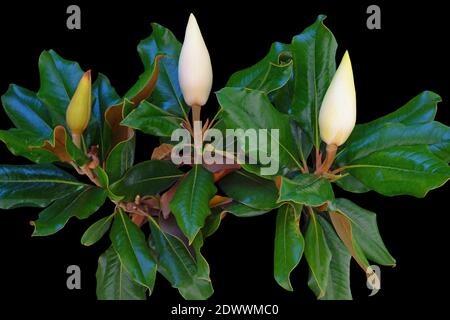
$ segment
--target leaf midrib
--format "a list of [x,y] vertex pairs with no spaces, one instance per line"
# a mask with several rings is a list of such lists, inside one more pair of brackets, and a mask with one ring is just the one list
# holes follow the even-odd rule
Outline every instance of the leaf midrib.
[[140,180],[137,182],[135,182],[135,184],[142,183],[155,180],[169,179],[176,178],[183,176],[183,174],[179,174],[175,175],[170,175],[157,177],[153,177]]
[[[319,239],[318,232],[317,221],[314,213],[311,214],[314,226],[313,225],[314,229],[315,234],[314,234],[316,242],[315,240],[316,245],[317,243],[317,247],[319,254],[319,266],[320,264],[320,258]],[[325,293],[325,291],[319,283],[318,277],[313,269],[313,268],[310,268],[311,272],[312,272],[320,291],[322,297]]]
[[237,170],[236,173],[254,182],[261,187],[267,190],[272,191],[272,189],[267,185],[263,183],[259,180],[252,176],[245,173],[245,172]]
[[162,68],[165,74],[166,75],[171,88],[172,92],[176,99],[177,103],[181,110],[183,114],[186,119],[188,118],[185,110],[184,109],[182,104],[178,96],[174,86],[172,82],[172,80],[167,70],[164,62],[162,61],[160,65]]
[[375,168],[391,170],[395,170],[407,172],[417,173],[424,174],[428,174],[441,175],[445,176],[445,173],[434,172],[418,171],[420,170],[409,169],[397,167],[387,166],[378,165],[364,164],[356,164],[352,165],[348,165],[341,168],[347,169],[358,168]]
[[194,178],[191,190],[189,202],[189,217],[192,217],[192,208],[194,195],[194,191],[196,188],[197,179],[198,173],[198,165],[196,165],[193,170],[194,170]]
[[53,179],[48,179],[36,180],[38,179],[31,180],[27,179],[25,180],[21,180],[15,179],[13,180],[0,180],[0,183],[58,183],[72,185],[86,186],[86,184],[76,181],[61,180]]
[[[191,272],[184,262],[184,261],[178,253],[174,246],[172,244],[165,232],[163,232],[158,224],[152,219],[151,218],[151,222],[156,226],[154,227],[158,228],[161,233],[166,240],[170,248],[181,262],[183,266],[186,270],[189,275],[192,279],[194,278],[195,274],[191,273]],[[192,257],[190,254],[188,255],[191,257]],[[181,245],[185,246],[184,244]]]
[[62,84],[62,88],[63,87],[67,97],[68,98],[63,100],[66,100],[68,103],[70,100],[70,96],[68,88],[68,84],[64,81],[64,79],[61,74],[62,73],[60,69],[57,66],[55,60],[53,56],[50,52],[48,52],[49,56],[50,54],[51,62],[53,66],[57,72],[54,73],[56,73],[58,78]]
[[[286,228],[287,222],[288,210],[287,206],[286,206],[284,214],[283,233],[283,250],[284,256],[283,254],[285,268],[287,265],[287,253],[286,255],[287,249],[286,249],[287,247],[286,242],[287,234],[286,235],[287,226]],[[289,273],[291,271],[289,270],[285,270]]]
[[[143,279],[146,281],[145,277],[142,270],[142,267],[135,252],[135,247],[133,246],[133,242],[131,241],[131,237],[129,233],[128,228],[125,221],[124,214],[121,212],[119,213],[123,226],[128,242],[129,245],[132,250],[131,249],[132,254],[135,259],[135,261],[139,267],[139,271],[141,279]],[[143,283],[142,284],[150,290],[150,288],[147,284]]]

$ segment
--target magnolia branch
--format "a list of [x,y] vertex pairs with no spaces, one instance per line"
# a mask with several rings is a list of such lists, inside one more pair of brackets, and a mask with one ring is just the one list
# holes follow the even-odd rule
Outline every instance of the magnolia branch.
[[97,177],[93,172],[89,165],[89,164],[84,165],[81,167],[80,167],[73,161],[70,162],[70,163],[75,170],[76,170],[78,174],[82,175],[86,175],[95,185],[100,187],[101,186],[100,182]]
[[121,208],[125,211],[129,213],[135,214],[147,217],[151,216],[149,208],[143,205],[138,205],[134,202],[130,202],[118,201],[119,202],[115,202],[117,206]]

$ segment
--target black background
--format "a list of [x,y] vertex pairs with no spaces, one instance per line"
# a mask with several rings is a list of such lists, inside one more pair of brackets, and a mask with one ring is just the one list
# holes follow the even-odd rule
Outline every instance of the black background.
[[[361,2],[316,1],[226,2],[211,1],[209,5],[191,4],[187,1],[100,1],[75,1],[69,2],[3,2],[0,6],[0,32],[1,48],[0,71],[0,91],[5,93],[10,82],[35,91],[39,89],[38,58],[43,49],[53,49],[67,59],[78,61],[83,69],[106,74],[121,96],[132,85],[143,70],[136,49],[137,44],[151,33],[150,22],[157,22],[169,28],[182,41],[189,12],[195,13],[211,55],[214,72],[213,90],[220,90],[233,72],[252,65],[265,55],[273,41],[290,42],[292,37],[314,22],[318,14],[327,14],[326,23],[338,40],[338,60],[347,48],[351,54],[357,91],[358,110],[357,123],[365,122],[395,110],[423,90],[432,90],[441,95],[444,102],[440,104],[437,120],[449,124],[449,66],[447,10],[436,2],[428,1],[416,3],[398,1],[394,4],[381,1]],[[386,303],[414,301],[409,305],[418,307],[443,297],[439,292],[447,282],[443,257],[448,251],[448,227],[444,220],[449,212],[447,202],[449,187],[430,192],[425,199],[406,197],[387,198],[374,193],[348,196],[355,202],[377,213],[380,230],[387,246],[397,261],[397,268],[382,267],[382,290],[375,296],[369,298],[364,276],[356,265],[352,265],[352,289],[355,301],[351,305],[363,303],[369,305],[371,310]],[[92,247],[83,247],[79,240],[85,229],[97,218],[110,212],[111,208],[107,206],[88,221],[71,220],[62,231],[53,236],[41,238],[31,238],[32,228],[28,222],[37,218],[38,210],[33,208],[0,211],[0,284],[3,299],[27,301],[44,301],[50,306],[53,300],[94,300],[97,257],[110,245],[107,237]],[[273,279],[273,245],[275,214],[268,214],[250,219],[226,218],[217,233],[207,241],[203,251],[211,267],[211,275],[215,289],[211,303],[280,303],[283,313],[302,309],[302,305],[314,303],[316,299],[306,285],[307,271],[303,261],[293,274],[294,293],[289,293],[278,286]],[[169,307],[181,301],[177,291],[159,276],[149,304],[166,314]],[[66,6],[77,3],[82,12],[82,29],[69,31],[66,27]],[[82,289],[70,291],[66,287],[66,267],[72,264],[80,265],[82,272]],[[366,26],[368,4],[378,4],[381,8],[382,30],[368,30]],[[138,135],[138,162],[147,159],[151,153],[153,140]],[[24,159],[14,158],[2,144],[0,150],[1,163],[26,163]],[[8,129],[11,125],[2,108],[0,112],[1,129]],[[206,107],[211,115],[218,107],[213,94]],[[329,308],[339,308],[338,302]]]

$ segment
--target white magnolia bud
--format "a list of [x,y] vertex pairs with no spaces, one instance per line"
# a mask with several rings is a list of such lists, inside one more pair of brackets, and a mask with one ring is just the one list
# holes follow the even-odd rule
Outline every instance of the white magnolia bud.
[[180,86],[184,97],[184,99],[189,106],[202,106],[207,102],[212,86],[212,68],[209,54],[196,20],[193,14],[191,14],[187,25],[184,40],[179,59],[179,67],[178,74]]
[[329,145],[334,145],[339,146],[343,144],[350,135],[355,125],[356,119],[356,96],[352,68],[350,58],[348,52],[346,51],[325,95],[321,107],[319,115],[319,126],[321,139]]

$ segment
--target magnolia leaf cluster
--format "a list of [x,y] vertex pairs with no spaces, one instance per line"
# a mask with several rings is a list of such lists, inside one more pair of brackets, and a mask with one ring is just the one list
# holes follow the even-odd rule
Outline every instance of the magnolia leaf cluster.
[[[364,107],[356,104],[357,85],[354,81],[350,58],[347,52],[336,70],[336,39],[325,25],[323,15],[289,43],[274,42],[266,56],[254,65],[231,75],[224,88],[215,93],[219,107],[216,117],[207,121],[203,129],[279,129],[279,170],[273,176],[261,175],[261,164],[174,164],[171,160],[172,143],[169,138],[175,129],[186,129],[193,134],[194,122],[200,120],[200,109],[210,97],[213,74],[210,57],[195,17],[190,15],[183,44],[179,42],[171,31],[157,24],[152,24],[152,34],[138,44],[138,52],[144,67],[143,73],[124,96],[119,96],[106,76],[95,71],[83,71],[76,62],[66,60],[53,51],[44,51],[39,58],[40,89],[36,92],[12,84],[2,97],[3,109],[15,127],[0,131],[0,139],[14,155],[28,159],[29,165],[0,164],[0,208],[38,207],[43,209],[33,223],[35,236],[51,235],[62,229],[72,218],[87,219],[91,222],[80,240],[84,246],[93,246],[103,237],[109,237],[110,245],[98,259],[96,294],[99,299],[145,299],[153,292],[157,273],[165,278],[186,299],[208,299],[213,293],[209,266],[201,251],[205,241],[216,231],[227,214],[245,218],[266,214],[275,214],[274,236],[274,279],[283,288],[291,291],[298,285],[290,282],[290,275],[302,261],[309,266],[308,286],[319,299],[352,299],[348,274],[352,258],[366,276],[372,276],[371,263],[393,266],[397,263],[385,246],[377,227],[376,214],[345,198],[335,198],[334,189],[340,188],[350,193],[376,192],[385,196],[405,195],[423,197],[431,190],[442,186],[450,177],[450,128],[434,120],[440,98],[437,94],[427,91],[420,93],[394,112],[365,124],[356,124],[356,110],[364,113]],[[155,148],[150,159],[135,164],[136,131],[160,138],[161,145]],[[106,201],[113,202],[115,209],[111,212],[101,209]]]

